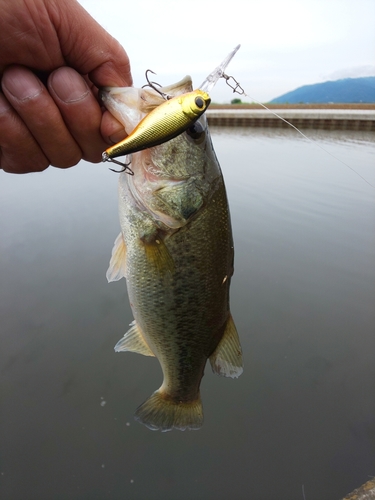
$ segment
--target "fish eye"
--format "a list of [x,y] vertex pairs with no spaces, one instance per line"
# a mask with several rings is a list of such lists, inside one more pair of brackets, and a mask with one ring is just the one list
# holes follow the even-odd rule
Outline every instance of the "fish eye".
[[196,97],[195,99],[195,103],[198,108],[202,109],[204,106],[204,100],[200,97]]
[[191,138],[195,140],[202,139],[204,138],[205,130],[201,123],[199,122],[195,122],[192,126],[188,128],[186,132]]

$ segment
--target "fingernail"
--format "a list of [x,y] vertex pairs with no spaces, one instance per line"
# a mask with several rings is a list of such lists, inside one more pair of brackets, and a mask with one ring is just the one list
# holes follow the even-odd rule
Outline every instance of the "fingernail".
[[57,70],[51,75],[50,84],[59,99],[66,103],[71,103],[79,101],[86,97],[89,93],[89,89],[84,79],[73,70],[69,68],[62,68]]
[[43,87],[39,80],[29,71],[26,71],[21,68],[12,68],[4,73],[3,80],[3,86],[12,96],[21,101],[24,101],[35,97],[42,93]]

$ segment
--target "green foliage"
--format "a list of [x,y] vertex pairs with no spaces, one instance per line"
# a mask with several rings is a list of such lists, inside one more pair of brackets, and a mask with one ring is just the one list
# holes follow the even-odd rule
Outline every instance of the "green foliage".
[[241,99],[237,98],[235,98],[231,100],[231,104],[240,104],[242,103]]

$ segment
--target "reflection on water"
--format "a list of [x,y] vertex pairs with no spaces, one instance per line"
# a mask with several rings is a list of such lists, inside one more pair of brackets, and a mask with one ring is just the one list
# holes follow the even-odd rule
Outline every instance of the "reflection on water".
[[[0,172],[1,238],[0,242],[1,400],[0,439],[0,497],[10,499],[90,498],[169,499],[214,498],[303,499],[302,484],[307,500],[340,498],[375,474],[375,314],[375,190],[345,166],[290,130],[214,128],[214,146],[225,175],[232,216],[236,255],[230,305],[244,348],[245,372],[236,382],[213,376],[208,367],[201,386],[205,410],[205,426],[198,432],[155,433],[132,421],[136,405],[148,396],[162,378],[157,360],[132,354],[115,354],[113,348],[132,320],[124,282],[106,284],[105,274],[113,242],[118,233],[116,176],[104,166],[84,164],[68,171],[50,169],[42,174],[14,176]],[[373,133],[309,131],[309,135],[375,185],[375,141]]]

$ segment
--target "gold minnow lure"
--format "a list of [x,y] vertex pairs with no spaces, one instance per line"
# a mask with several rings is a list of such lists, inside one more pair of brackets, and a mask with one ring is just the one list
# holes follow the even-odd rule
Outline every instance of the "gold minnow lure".
[[108,148],[102,155],[102,161],[108,161],[119,156],[126,155],[159,145],[176,137],[187,129],[205,112],[211,101],[208,93],[198,89],[197,90],[177,96],[166,101],[158,106],[145,116],[130,134],[122,141]]

